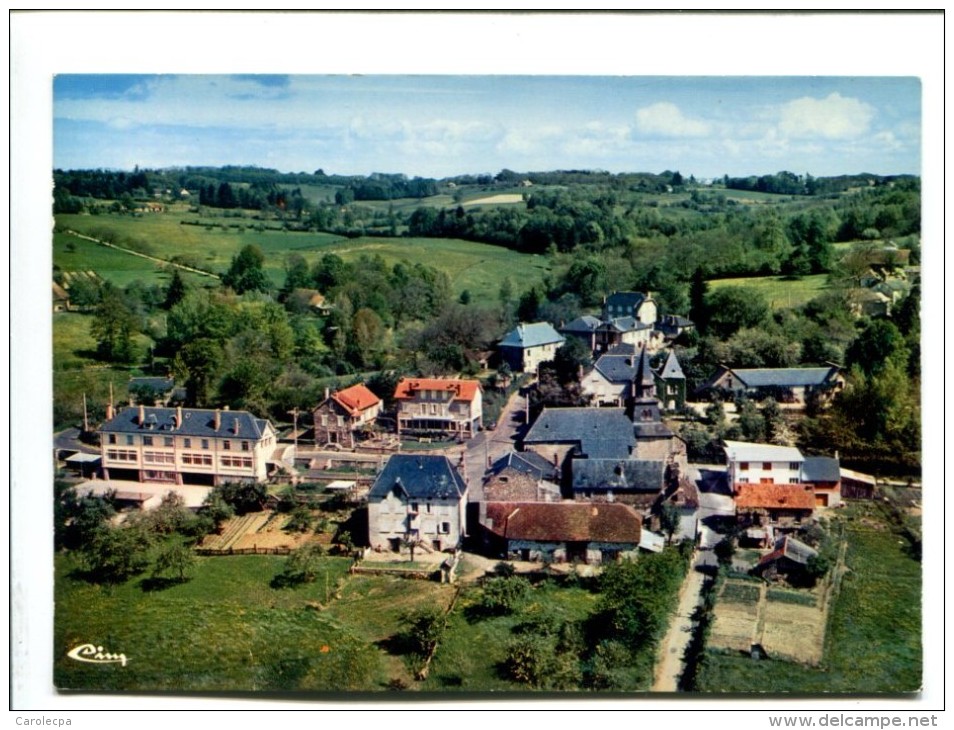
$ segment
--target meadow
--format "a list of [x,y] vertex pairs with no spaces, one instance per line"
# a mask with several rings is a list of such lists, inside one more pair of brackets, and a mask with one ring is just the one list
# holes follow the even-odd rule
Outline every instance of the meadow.
[[745,287],[760,292],[773,310],[788,309],[801,306],[824,292],[828,285],[828,276],[824,274],[799,277],[772,276],[731,278],[710,280],[708,284],[711,292],[724,287]]
[[[390,266],[400,261],[430,265],[448,274],[455,296],[467,289],[476,301],[495,301],[503,278],[509,277],[519,291],[542,280],[552,267],[548,257],[521,253],[502,247],[454,239],[369,237],[351,239],[327,233],[274,230],[279,224],[274,221],[258,222],[249,217],[229,216],[201,217],[178,205],[166,213],[136,217],[116,214],[56,216],[58,230],[70,229],[98,239],[111,234],[119,245],[125,245],[165,260],[177,260],[220,275],[227,270],[232,258],[247,244],[256,244],[265,254],[265,269],[276,289],[284,283],[286,256],[299,253],[312,266],[325,253],[334,253],[351,262],[363,255],[380,255]],[[54,264],[65,270],[95,270],[104,278],[122,286],[137,278],[149,283],[160,282],[168,275],[159,264],[59,232],[54,241]],[[210,283],[208,277],[188,274],[195,279]]]

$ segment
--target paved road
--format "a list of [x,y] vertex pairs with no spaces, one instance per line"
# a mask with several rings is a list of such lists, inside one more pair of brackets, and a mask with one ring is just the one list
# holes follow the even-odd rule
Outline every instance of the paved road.
[[483,431],[467,443],[464,453],[466,473],[469,490],[469,501],[474,502],[483,500],[482,478],[489,464],[495,461],[516,447],[520,429],[524,426],[527,403],[527,397],[518,391],[512,394],[502,410],[495,429]]
[[697,607],[702,603],[701,593],[706,576],[699,569],[713,557],[709,550],[700,550],[695,553],[692,566],[681,587],[677,611],[671,620],[669,629],[661,644],[657,660],[652,692],[678,692],[678,683],[684,669],[684,654],[693,634],[694,625],[693,616]]

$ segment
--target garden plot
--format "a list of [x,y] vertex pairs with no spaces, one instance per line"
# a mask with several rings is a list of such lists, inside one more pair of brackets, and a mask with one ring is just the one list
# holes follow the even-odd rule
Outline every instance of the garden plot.
[[719,594],[714,611],[714,621],[710,632],[709,643],[712,648],[749,652],[756,638],[758,628],[761,587],[755,583],[727,580]]
[[806,664],[816,665],[821,661],[823,652],[826,621],[826,612],[821,608],[815,606],[813,602],[794,600],[798,598],[812,599],[811,594],[769,591],[763,606],[763,629],[760,643],[770,657],[786,659]]

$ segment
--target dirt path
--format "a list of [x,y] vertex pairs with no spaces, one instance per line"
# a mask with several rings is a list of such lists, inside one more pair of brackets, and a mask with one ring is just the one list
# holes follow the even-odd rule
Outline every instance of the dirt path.
[[683,659],[687,647],[692,638],[694,625],[693,618],[696,608],[701,602],[701,593],[706,576],[695,568],[699,561],[698,556],[693,562],[692,566],[681,587],[677,612],[673,617],[666,635],[661,643],[657,658],[654,682],[652,688],[652,692],[677,692],[678,684],[684,668]]
[[222,278],[216,274],[148,255],[115,245],[71,230],[65,232],[81,239],[90,241],[131,255],[140,257],[156,263],[175,267],[179,269],[200,275],[218,279]]

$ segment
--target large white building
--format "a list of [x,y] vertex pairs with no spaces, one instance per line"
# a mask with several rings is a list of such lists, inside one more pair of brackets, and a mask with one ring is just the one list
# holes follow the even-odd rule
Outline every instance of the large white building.
[[276,432],[269,422],[244,411],[216,410],[163,407],[131,406],[109,414],[100,431],[103,478],[129,481],[214,486],[231,482],[262,482],[267,479],[268,465],[276,451],[277,441]]
[[801,484],[804,458],[797,448],[766,444],[732,441],[726,440],[725,446],[730,484]]

